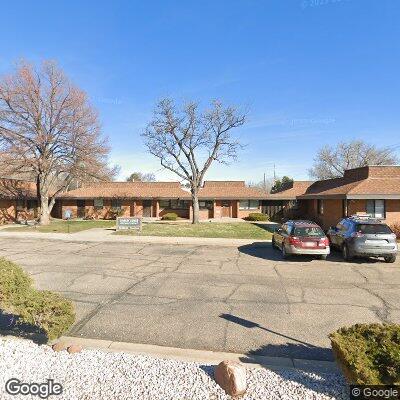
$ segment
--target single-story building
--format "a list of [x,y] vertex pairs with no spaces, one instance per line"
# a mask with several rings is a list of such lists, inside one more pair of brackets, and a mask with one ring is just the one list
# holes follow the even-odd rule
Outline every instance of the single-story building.
[[290,186],[278,192],[272,193],[268,195],[267,199],[262,201],[262,212],[268,215],[271,221],[280,222],[285,219],[291,219],[303,214],[302,204],[297,200],[297,196],[304,194],[313,181],[293,181]]
[[0,223],[10,222],[14,222],[33,219],[37,217],[38,204],[37,200],[36,185],[34,182],[29,182],[21,180],[5,178],[0,178]]
[[[193,210],[190,192],[182,188],[179,182],[105,182],[69,191],[59,196],[51,215],[58,218],[65,218],[67,209],[73,218],[113,219],[117,216],[138,216],[159,218],[165,214],[172,212],[183,218],[191,218]],[[244,181],[205,181],[199,193],[200,219],[231,217],[232,218],[244,218],[252,212],[261,212],[261,201],[267,195],[254,188],[247,187]]]
[[317,222],[325,229],[337,224],[341,218],[357,214],[366,214],[385,220],[389,225],[400,221],[400,166],[366,166],[345,171],[344,176],[339,178],[317,181],[310,185],[303,194],[296,196],[302,211],[302,215]]

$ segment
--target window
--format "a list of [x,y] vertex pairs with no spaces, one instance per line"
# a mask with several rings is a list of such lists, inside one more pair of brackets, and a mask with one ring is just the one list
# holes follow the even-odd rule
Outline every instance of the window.
[[21,211],[24,210],[25,206],[25,200],[23,199],[17,199],[17,210]]
[[103,204],[103,199],[94,199],[94,206],[95,210],[99,210],[103,209],[104,203]]
[[293,232],[293,236],[304,237],[325,237],[325,235],[321,228],[317,227],[295,227]]
[[239,203],[239,209],[244,210],[258,209],[259,207],[259,201],[257,200],[241,200]]
[[323,200],[319,199],[317,201],[317,210],[319,215],[323,215],[324,213],[324,205]]
[[163,209],[167,209],[170,208],[170,201],[168,200],[160,200],[159,203],[159,207]]
[[122,200],[120,199],[112,199],[111,202],[111,208],[114,209],[120,210],[122,207]]
[[365,234],[390,234],[394,233],[392,231],[387,225],[383,224],[358,224],[356,228],[358,233],[359,232]]
[[159,204],[162,209],[180,210],[181,209],[189,209],[189,201],[185,200],[181,200],[174,199],[170,200],[161,200]]
[[199,206],[200,210],[207,210],[213,209],[213,201],[205,200],[203,201],[199,201]]
[[27,201],[27,207],[28,211],[35,211],[37,209],[38,205],[37,200],[35,200],[31,199]]
[[384,218],[386,217],[385,212],[385,200],[367,200],[366,205],[366,212],[373,217],[378,218]]

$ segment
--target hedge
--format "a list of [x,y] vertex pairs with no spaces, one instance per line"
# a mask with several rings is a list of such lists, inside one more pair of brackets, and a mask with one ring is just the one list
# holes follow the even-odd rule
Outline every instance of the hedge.
[[350,383],[357,384],[361,384],[380,385],[384,384],[391,385],[400,384],[400,324],[357,324],[347,328],[342,328],[330,335],[332,347],[335,357],[344,374]]
[[167,213],[162,216],[162,220],[168,220],[173,221],[177,220],[178,216],[176,213]]
[[55,293],[48,291],[39,291],[32,287],[33,282],[31,278],[25,273],[21,267],[0,257],[0,309],[8,313],[15,314],[18,318],[18,322],[34,325],[44,331],[48,339],[52,340],[60,336],[68,330],[75,320],[75,314],[72,302]]
[[269,219],[268,215],[261,213],[249,213],[249,214],[245,219],[248,221],[268,221]]

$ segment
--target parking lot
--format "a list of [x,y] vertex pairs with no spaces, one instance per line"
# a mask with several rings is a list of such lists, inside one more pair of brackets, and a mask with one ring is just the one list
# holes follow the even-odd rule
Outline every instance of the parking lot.
[[375,260],[358,260],[352,263],[345,263],[337,252],[324,261],[303,257],[282,261],[281,254],[266,243],[255,243],[238,247],[128,243],[102,243],[74,242],[29,238],[2,238],[0,242],[0,255],[17,262],[32,275],[38,288],[54,290],[73,300],[77,311],[77,320],[70,334],[78,336],[188,348],[226,351],[256,354],[325,360],[331,359],[328,334],[341,326],[361,322],[400,322],[400,276],[399,259],[393,265]]

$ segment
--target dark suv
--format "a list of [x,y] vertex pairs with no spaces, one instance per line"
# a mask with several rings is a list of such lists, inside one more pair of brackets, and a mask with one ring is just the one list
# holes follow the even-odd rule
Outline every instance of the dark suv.
[[398,248],[395,235],[388,225],[379,220],[369,217],[354,216],[342,219],[336,227],[332,227],[328,230],[327,235],[331,243],[331,247],[341,250],[345,260],[350,261],[354,256],[379,257],[383,257],[386,263],[394,263],[396,259]]

